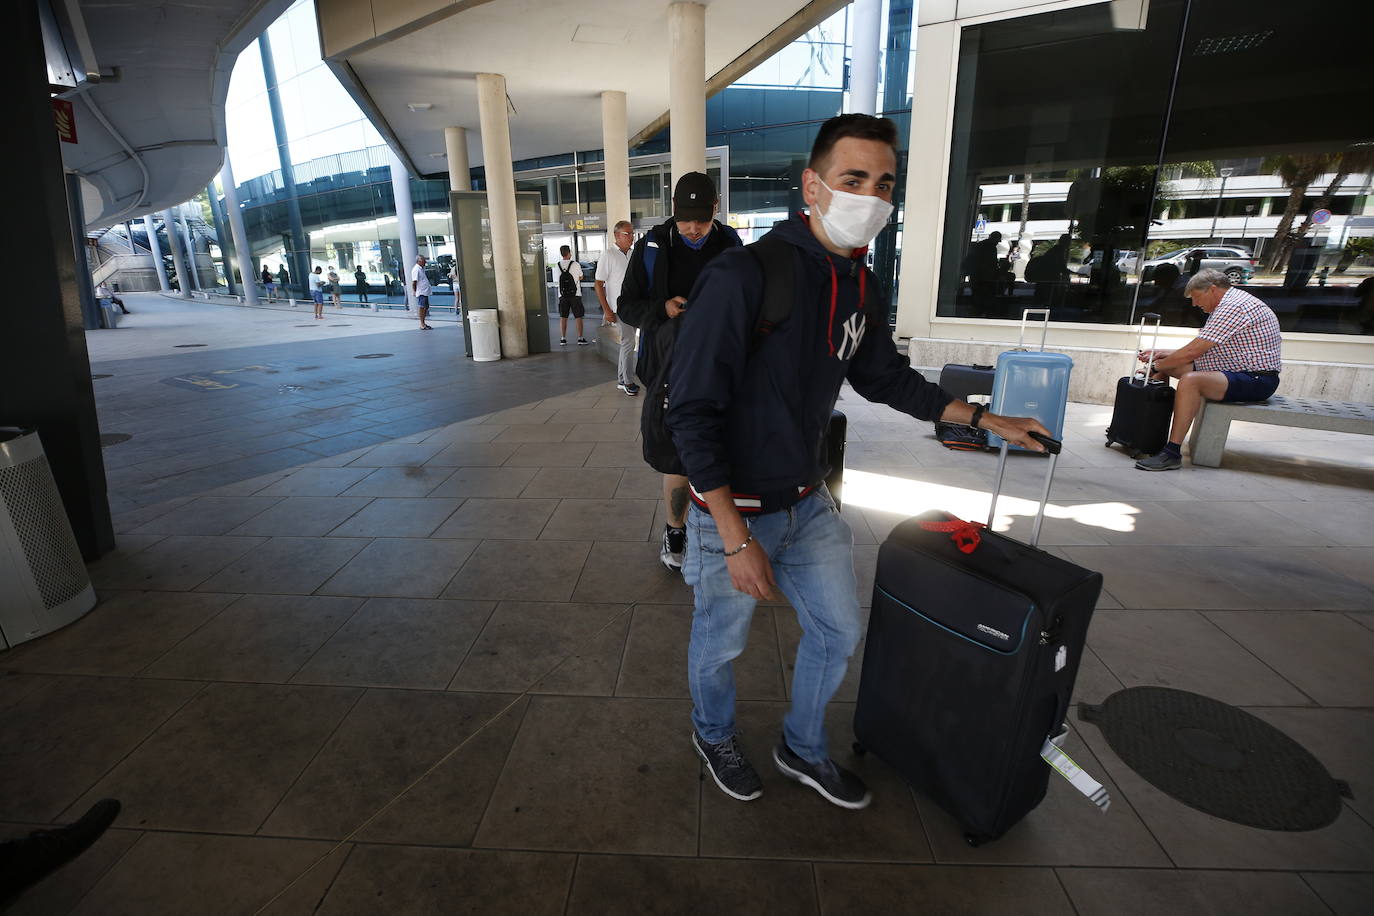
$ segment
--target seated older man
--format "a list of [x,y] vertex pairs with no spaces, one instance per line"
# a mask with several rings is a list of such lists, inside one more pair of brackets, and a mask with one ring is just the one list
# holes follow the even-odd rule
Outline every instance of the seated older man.
[[1205,398],[1217,401],[1265,401],[1279,386],[1281,331],[1273,310],[1257,297],[1232,286],[1224,272],[1203,268],[1188,280],[1184,294],[1209,317],[1196,338],[1180,349],[1143,351],[1138,356],[1143,363],[1155,357],[1155,376],[1179,379],[1169,440],[1161,452],[1136,462],[1136,468],[1152,472],[1180,468],[1182,443]]

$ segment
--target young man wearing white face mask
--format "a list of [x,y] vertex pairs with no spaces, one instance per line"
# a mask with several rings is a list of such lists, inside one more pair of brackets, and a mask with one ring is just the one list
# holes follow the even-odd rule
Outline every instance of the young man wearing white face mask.
[[684,577],[694,588],[695,606],[688,656],[694,747],[722,791],[744,802],[762,795],[762,781],[745,757],[736,736],[732,661],[745,647],[754,605],[780,588],[797,612],[803,631],[794,668],[791,705],[772,755],[776,769],[843,808],[864,808],[871,798],[863,781],[831,760],[824,722],[825,708],[842,679],[861,632],[850,532],[822,483],[828,472],[822,441],[841,385],[846,379],[861,396],[923,419],[975,424],[1033,451],[1041,448],[1027,432],[1046,432],[1035,420],[995,416],[956,399],[921,376],[897,350],[887,326],[888,301],[864,263],[867,246],[889,220],[896,173],[896,130],[891,121],[852,113],[823,124],[801,183],[810,216],[797,214],[770,232],[791,246],[793,304],[789,315],[758,341],[765,282],[760,261],[743,249],[724,252],[706,266],[695,285],[676,346],[693,358],[674,361],[667,422],[692,487]]

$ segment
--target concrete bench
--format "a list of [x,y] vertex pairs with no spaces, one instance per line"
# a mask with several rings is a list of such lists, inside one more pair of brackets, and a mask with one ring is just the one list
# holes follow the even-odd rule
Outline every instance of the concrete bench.
[[1206,401],[1194,423],[1190,441],[1192,464],[1200,466],[1219,468],[1232,421],[1238,421],[1374,435],[1374,405],[1309,398],[1275,396],[1264,402],[1224,402]]

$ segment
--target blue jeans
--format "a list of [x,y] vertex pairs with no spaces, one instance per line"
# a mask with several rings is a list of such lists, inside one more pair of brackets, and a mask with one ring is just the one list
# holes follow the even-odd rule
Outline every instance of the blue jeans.
[[[823,486],[790,509],[746,519],[753,537],[767,551],[778,585],[796,610],[803,632],[794,667],[791,707],[784,718],[783,733],[789,747],[808,762],[818,763],[830,757],[824,723],[825,708],[842,680],[861,633],[852,555],[853,535]],[[745,648],[756,599],[733,589],[717,527],[710,514],[693,504],[688,515],[688,546],[683,571],[687,583],[695,588],[695,608],[688,652],[689,685],[694,703],[692,720],[698,734],[706,741],[718,742],[735,734],[735,687],[732,662]]]

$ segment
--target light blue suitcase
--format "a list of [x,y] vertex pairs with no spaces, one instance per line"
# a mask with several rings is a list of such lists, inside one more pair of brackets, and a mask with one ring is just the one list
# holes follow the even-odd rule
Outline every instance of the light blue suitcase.
[[[1049,319],[1049,309],[1026,309],[1023,315],[1020,343],[1017,348],[1000,354],[997,360],[990,409],[993,413],[1006,416],[1032,417],[1040,421],[1055,439],[1062,439],[1071,371],[1073,366],[1072,358],[1064,354],[1045,352],[1044,347]],[[1035,353],[1023,347],[1027,318],[1033,314],[1041,314],[1043,322],[1041,348]],[[1001,447],[1003,439],[989,432],[988,447],[995,450]],[[1022,450],[1019,446],[1011,445],[1011,449]]]

